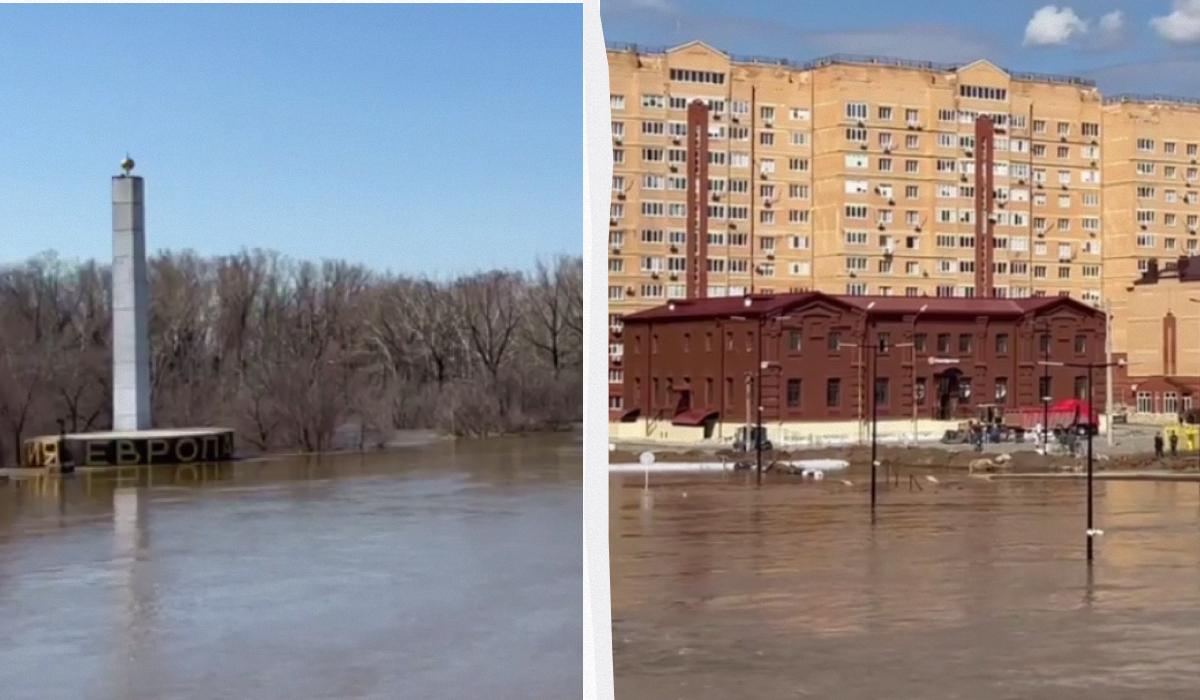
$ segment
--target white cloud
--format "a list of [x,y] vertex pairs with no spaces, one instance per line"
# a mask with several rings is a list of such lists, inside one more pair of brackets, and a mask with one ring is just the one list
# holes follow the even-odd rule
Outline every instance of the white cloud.
[[1173,10],[1169,15],[1154,17],[1149,22],[1161,37],[1172,43],[1184,44],[1193,43],[1200,41],[1200,0],[1176,0],[1173,4]]
[[1102,43],[1109,44],[1116,43],[1121,39],[1124,27],[1124,18],[1123,13],[1119,10],[1115,10],[1104,15],[1099,19],[1097,27],[1099,38]]
[[1073,38],[1087,33],[1087,22],[1079,17],[1072,8],[1064,6],[1061,9],[1054,5],[1047,5],[1034,12],[1026,27],[1024,41],[1025,45],[1036,46],[1063,45]]

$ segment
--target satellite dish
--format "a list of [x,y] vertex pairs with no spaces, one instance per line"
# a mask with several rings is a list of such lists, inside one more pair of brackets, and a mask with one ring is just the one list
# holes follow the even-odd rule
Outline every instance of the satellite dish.
[[647,466],[652,465],[655,461],[655,457],[653,453],[649,451],[646,451],[640,454],[639,459],[640,464]]

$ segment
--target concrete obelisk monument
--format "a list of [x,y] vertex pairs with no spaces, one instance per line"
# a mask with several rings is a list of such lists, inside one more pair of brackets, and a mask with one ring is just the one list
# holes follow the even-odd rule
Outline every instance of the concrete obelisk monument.
[[234,431],[219,427],[153,428],[150,395],[149,294],[145,233],[144,184],[141,177],[131,175],[135,162],[127,155],[121,165],[123,173],[112,178],[112,239],[113,243],[112,278],[112,430],[35,436],[24,441],[23,466],[68,471],[77,467],[108,467],[226,461],[234,458]]
[[144,185],[142,177],[130,175],[135,163],[127,155],[121,165],[123,174],[112,177],[112,240],[113,244],[112,287],[113,429],[119,431],[148,430],[151,426],[148,318],[148,283],[145,246]]

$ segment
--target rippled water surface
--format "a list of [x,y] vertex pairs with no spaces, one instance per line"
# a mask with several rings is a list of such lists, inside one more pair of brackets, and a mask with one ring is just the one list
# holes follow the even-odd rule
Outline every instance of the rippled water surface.
[[611,545],[615,673],[618,698],[1129,698],[1200,697],[1200,486],[1194,483],[1097,482],[1096,524],[1104,530],[1090,574],[1084,562],[1084,483],[1068,481],[982,482],[938,473],[939,485],[923,479],[882,492],[875,522],[871,523],[863,475],[854,473],[849,487],[836,481],[802,482],[783,476],[769,477],[760,489],[744,475],[652,478],[648,497],[639,476],[611,478]]
[[61,698],[284,698],[298,700],[312,698],[577,697],[581,686],[581,509],[578,435],[441,444],[381,454],[226,465],[71,475],[63,479],[0,483],[0,696],[3,700]]

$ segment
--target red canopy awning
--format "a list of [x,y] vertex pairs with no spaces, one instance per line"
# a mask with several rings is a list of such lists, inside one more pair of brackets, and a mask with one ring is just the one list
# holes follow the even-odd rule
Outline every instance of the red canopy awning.
[[719,412],[715,410],[705,409],[693,409],[681,413],[675,416],[672,420],[672,424],[678,426],[698,426],[703,425],[707,420],[718,417]]
[[619,420],[621,422],[631,422],[637,419],[640,412],[640,408],[635,407],[624,410],[620,415]]
[[1079,399],[1065,399],[1051,405],[1048,409],[1052,412],[1070,412],[1077,415],[1079,421],[1091,424],[1095,423],[1095,417],[1088,403]]

